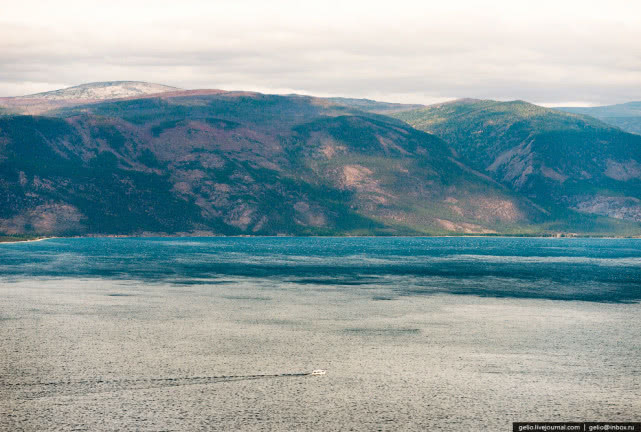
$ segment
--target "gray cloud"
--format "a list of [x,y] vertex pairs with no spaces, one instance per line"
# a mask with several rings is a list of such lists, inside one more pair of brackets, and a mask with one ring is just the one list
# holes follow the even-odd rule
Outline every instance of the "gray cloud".
[[[215,88],[353,96],[426,103],[459,97],[529,100],[540,103],[575,102],[601,104],[641,99],[641,7],[634,1],[615,1],[607,5],[589,1],[539,2],[534,10],[531,2],[477,2],[455,1],[445,6],[422,2],[400,1],[390,6],[371,2],[327,2],[304,7],[285,0],[273,3],[242,1],[235,3],[188,2],[182,5],[160,2],[116,2],[109,8],[68,0],[48,9],[45,3],[12,5],[0,24],[0,95],[16,95],[93,81],[126,79],[156,82],[187,88]],[[29,6],[41,12],[28,14]]]

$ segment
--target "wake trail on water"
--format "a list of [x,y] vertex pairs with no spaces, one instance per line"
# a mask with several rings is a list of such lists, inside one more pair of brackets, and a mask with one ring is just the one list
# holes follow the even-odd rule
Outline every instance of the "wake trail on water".
[[[204,385],[230,382],[282,378],[301,378],[313,375],[309,372],[303,373],[258,374],[250,375],[230,375],[189,377],[155,378],[123,379],[105,380],[98,379],[90,380],[78,380],[26,383],[0,383],[0,399],[35,399],[63,395],[87,394],[134,390],[141,390],[157,388],[196,385]],[[5,394],[8,389],[9,397]]]

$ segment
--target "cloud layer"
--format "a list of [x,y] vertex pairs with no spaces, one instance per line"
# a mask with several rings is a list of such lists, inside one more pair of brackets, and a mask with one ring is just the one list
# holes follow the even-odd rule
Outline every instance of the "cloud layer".
[[393,2],[351,1],[297,2],[289,1],[181,2],[111,1],[107,7],[100,2],[79,1],[37,2],[28,0],[4,6],[0,21],[0,95],[20,95],[94,81],[133,80],[156,82],[186,88],[216,88],[366,97],[394,101],[428,103],[460,97],[527,100],[547,104],[608,104],[641,99],[641,1],[503,1]]

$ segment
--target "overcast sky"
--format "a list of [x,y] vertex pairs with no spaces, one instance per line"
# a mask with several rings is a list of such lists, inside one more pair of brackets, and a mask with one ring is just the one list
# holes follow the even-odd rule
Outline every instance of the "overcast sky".
[[210,88],[254,90],[271,93],[302,93],[323,96],[336,95],[404,102],[429,103],[463,97],[488,98],[502,100],[521,99],[549,105],[595,105],[641,100],[641,0],[562,0],[422,1],[388,0],[383,2],[342,0],[306,1],[140,1],[0,0],[0,96],[21,95],[89,82],[112,80],[137,80],[168,84],[183,88]]

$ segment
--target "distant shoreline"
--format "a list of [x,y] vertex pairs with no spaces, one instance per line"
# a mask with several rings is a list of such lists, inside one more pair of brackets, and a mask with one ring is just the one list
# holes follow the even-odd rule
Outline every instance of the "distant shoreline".
[[0,238],[0,244],[11,244],[20,243],[37,242],[51,239],[60,238],[58,237],[42,237],[40,238],[19,239],[5,238]]
[[346,236],[329,235],[303,236],[291,235],[183,235],[145,234],[147,235],[99,235],[71,236],[67,237],[61,236],[44,237],[36,238],[15,239],[8,237],[0,238],[0,244],[11,244],[35,242],[54,239],[73,239],[96,238],[138,238],[142,239],[149,238],[255,238],[526,238],[549,239],[641,239],[639,236],[577,235],[571,235],[559,236],[555,235],[503,234],[490,234],[486,235],[480,234],[440,235],[416,235],[418,236],[402,235],[397,236],[391,235],[387,236],[367,235],[344,235]]

